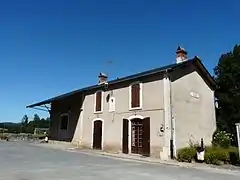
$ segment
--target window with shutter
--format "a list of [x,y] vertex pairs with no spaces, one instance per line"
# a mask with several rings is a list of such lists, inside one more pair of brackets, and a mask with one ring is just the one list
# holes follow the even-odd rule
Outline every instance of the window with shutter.
[[141,104],[140,103],[141,98],[140,95],[141,97],[140,89],[141,91],[140,86],[140,84],[138,83],[134,84],[132,84],[131,87],[131,108],[139,108]]
[[97,93],[96,91],[95,98],[95,112],[99,112],[102,111],[102,91],[98,91]]

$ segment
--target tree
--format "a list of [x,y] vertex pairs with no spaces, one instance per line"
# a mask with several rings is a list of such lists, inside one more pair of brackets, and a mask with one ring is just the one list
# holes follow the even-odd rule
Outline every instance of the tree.
[[28,116],[26,115],[24,115],[21,122],[21,132],[24,133],[25,133],[27,128],[28,122]]
[[38,114],[34,114],[33,122],[34,121],[40,121],[40,118]]
[[28,123],[28,116],[26,115],[24,115],[22,119],[22,125],[26,126]]
[[235,123],[240,122],[240,45],[235,45],[235,46],[231,52],[226,53],[222,55],[221,56],[217,65],[214,70],[215,75],[215,79],[218,86],[218,88],[215,93],[218,104],[218,107],[216,111],[217,119],[217,123],[218,127],[222,130],[225,130],[231,133],[235,133],[236,132]]

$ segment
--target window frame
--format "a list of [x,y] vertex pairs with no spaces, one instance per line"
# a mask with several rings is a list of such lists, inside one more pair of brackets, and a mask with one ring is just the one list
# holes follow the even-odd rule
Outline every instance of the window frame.
[[[99,90],[95,92],[94,97],[94,112],[95,114],[100,113],[104,112],[103,111],[103,107],[104,103],[103,105],[104,97],[104,91],[103,90]],[[100,111],[96,111],[97,103],[97,93],[98,93],[101,92],[101,110]]]
[[[59,130],[62,131],[68,131],[69,125],[69,120],[70,116],[69,118],[69,113],[62,113],[60,116]],[[67,129],[61,129],[62,122],[62,118],[63,116],[67,116],[68,117],[67,121],[68,119],[67,124]]]
[[[129,85],[129,110],[137,110],[142,109],[143,101],[143,86],[142,82],[137,81],[132,83]],[[134,84],[139,84],[140,91],[139,94],[139,107],[132,107],[132,85],[136,85]]]

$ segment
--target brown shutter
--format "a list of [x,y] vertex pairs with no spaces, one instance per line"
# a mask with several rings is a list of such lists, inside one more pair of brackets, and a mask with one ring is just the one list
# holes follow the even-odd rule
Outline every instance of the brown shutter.
[[102,99],[102,92],[97,92],[96,95],[96,111],[101,111],[102,107],[101,108],[102,105],[102,101],[101,103]]
[[128,119],[123,119],[123,128],[122,143],[122,152],[126,154],[128,154],[129,150],[128,152]]
[[134,107],[140,107],[140,84],[136,84],[135,90],[136,88],[135,93],[136,91],[136,105],[135,103],[136,106]]
[[131,106],[132,108],[135,107],[135,102],[136,100],[135,93],[136,95],[135,91],[135,87],[133,84],[131,87]]
[[133,84],[131,90],[132,95],[131,93],[132,96],[132,108],[136,107],[140,107],[140,84]]
[[143,144],[142,155],[146,156],[150,156],[150,118],[148,117],[146,118],[144,118],[143,121]]

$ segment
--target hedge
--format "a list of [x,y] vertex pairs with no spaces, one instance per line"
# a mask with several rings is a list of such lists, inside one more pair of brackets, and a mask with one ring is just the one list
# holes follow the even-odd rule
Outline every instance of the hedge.
[[177,155],[177,160],[181,162],[191,162],[195,159],[196,155],[196,149],[193,147],[184,147],[186,148],[179,149]]
[[[226,149],[218,147],[212,146],[211,147],[207,147],[205,148],[205,152],[204,159],[205,163],[210,164],[220,165],[221,164],[231,164],[235,165],[240,164],[240,160],[238,154],[238,148],[234,147],[230,147]],[[184,147],[186,148],[179,149],[177,155],[177,160],[181,162],[191,162],[194,160],[196,160],[196,148],[192,147]]]

